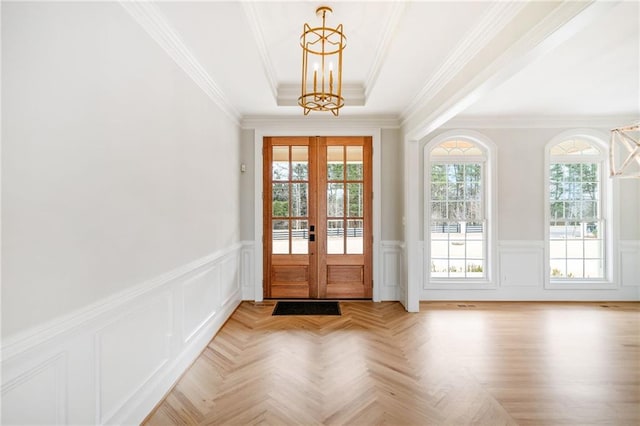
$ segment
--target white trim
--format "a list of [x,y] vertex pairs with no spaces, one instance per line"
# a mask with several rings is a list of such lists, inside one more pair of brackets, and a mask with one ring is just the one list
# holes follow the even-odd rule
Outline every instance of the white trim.
[[606,129],[637,120],[637,116],[632,114],[628,115],[602,116],[547,116],[539,115],[535,116],[527,115],[520,115],[508,116],[504,115],[496,116],[470,116],[460,115],[443,124],[440,128],[473,128],[477,129],[512,128],[585,128],[585,127]]
[[[424,165],[423,170],[423,179],[425,186],[423,196],[423,256],[421,260],[423,267],[423,274],[422,289],[493,289],[497,287],[497,223],[498,204],[497,195],[497,147],[490,138],[476,131],[458,129],[445,132],[435,137],[423,146]],[[470,156],[474,161],[480,157],[484,164],[483,175],[485,179],[482,204],[485,211],[485,219],[488,229],[486,236],[486,256],[485,260],[487,269],[485,277],[481,279],[460,279],[430,278],[430,255],[428,247],[430,239],[430,217],[429,176],[430,152],[433,148],[450,139],[467,140],[479,145],[485,153],[483,157],[475,156]],[[438,157],[436,162],[464,162],[466,156],[452,156],[447,158],[443,157],[443,161]]]
[[[618,259],[619,263],[618,266],[620,281],[620,285],[623,287],[637,287],[638,289],[640,300],[640,240],[620,240],[618,249],[619,255]],[[632,272],[627,273],[627,268]],[[626,281],[628,277],[631,281]]]
[[429,102],[450,82],[454,79],[457,75],[494,37],[499,32],[524,8],[526,2],[500,2],[491,6],[482,16],[474,27],[466,35],[450,53],[437,70],[425,83],[422,88],[404,109],[401,114],[403,124],[412,118],[419,110],[421,106]]
[[405,10],[406,5],[405,2],[394,2],[386,24],[376,50],[376,56],[364,82],[364,99],[367,99],[375,86],[381,69],[386,61],[389,48],[402,18]]
[[426,112],[423,117],[402,120],[402,125],[408,128],[409,139],[421,139],[428,135],[459,114],[529,64],[543,56],[615,6],[614,2],[601,2],[588,3],[576,2],[563,2],[552,10],[532,28],[515,41],[502,53],[496,56],[485,66],[481,69],[476,70],[475,77],[455,90],[443,101],[427,109],[428,104],[422,105],[420,111]]
[[400,287],[402,280],[403,250],[403,243],[399,241],[386,240],[381,242],[381,266],[380,264],[381,272],[380,274],[382,281],[378,287],[380,288],[380,300],[389,301],[398,301],[400,296]]
[[373,285],[373,301],[380,301],[380,292],[379,288],[380,278],[380,245],[381,225],[381,128],[363,128],[341,127],[339,122],[330,129],[309,127],[309,122],[304,130],[296,129],[285,130],[287,127],[271,126],[254,129],[254,168],[255,172],[254,189],[254,278],[255,282],[254,291],[255,302],[263,301],[263,182],[263,138],[270,136],[371,136],[373,153],[373,190],[374,194],[373,201],[373,269],[372,273]]
[[120,4],[132,17],[169,56],[235,124],[239,124],[240,118],[239,113],[204,67],[197,59],[160,11],[152,2],[140,1],[119,0]]
[[[241,289],[239,276],[241,243],[226,248],[65,316],[57,318],[43,325],[9,337],[2,347],[2,395],[15,403],[11,411],[11,418],[3,418],[6,422],[22,424],[33,408],[31,398],[48,401],[54,409],[42,415],[47,417],[45,423],[76,424],[139,424],[148,414],[202,350],[229,317],[241,301]],[[134,368],[126,359],[106,358],[106,354],[119,352],[126,343],[137,345],[138,350],[151,342],[150,353],[137,353],[141,376],[128,381],[127,368]],[[49,371],[46,386],[39,386],[37,395],[24,396],[25,390],[34,388],[33,380],[44,380],[36,374],[46,367]],[[190,296],[191,303],[184,307],[185,285],[198,282]],[[152,340],[140,342],[139,336],[151,336]],[[194,308],[195,315],[188,316],[190,307]],[[54,378],[52,382],[49,368],[53,368]]]
[[528,240],[509,240],[505,241],[499,241],[498,248],[498,277],[499,287],[506,288],[521,288],[525,287],[542,288],[544,269],[544,241]]
[[14,335],[3,337],[1,353],[3,362],[61,335],[74,332],[76,328],[84,325],[108,312],[112,312],[123,306],[130,303],[137,298],[155,290],[164,285],[181,277],[198,270],[236,251],[241,247],[239,242],[227,248],[218,251],[177,268],[150,280],[113,295],[80,309]]
[[270,58],[264,37],[262,28],[256,11],[254,2],[242,1],[241,4],[247,19],[262,62],[263,70],[269,84],[270,90],[274,99],[277,99],[277,79],[275,69]]
[[283,128],[301,132],[303,131],[312,132],[316,129],[336,128],[339,131],[366,129],[374,128],[381,129],[396,129],[400,127],[397,117],[392,115],[366,116],[346,116],[334,117],[330,115],[322,115],[304,116],[300,109],[300,115],[292,116],[271,116],[267,115],[245,116],[242,121],[241,126],[244,129],[259,129],[267,133],[270,131],[278,131]]
[[405,166],[404,177],[404,215],[405,230],[404,234],[405,244],[405,254],[404,286],[401,286],[401,296],[400,301],[408,312],[419,312],[419,306],[422,277],[422,246],[419,242],[419,201],[419,141],[405,137],[404,144],[404,162]]
[[[617,245],[618,234],[617,229],[618,220],[614,213],[613,206],[619,204],[617,192],[617,181],[608,178],[609,174],[609,165],[606,159],[606,153],[608,149],[608,138],[606,134],[592,129],[572,129],[560,133],[545,144],[544,161],[544,201],[543,205],[544,211],[544,242],[545,246],[544,267],[544,288],[551,290],[567,290],[614,289],[618,287],[616,282],[618,260],[614,249]],[[550,179],[549,171],[552,158],[558,158],[559,162],[565,162],[568,158],[564,156],[551,156],[550,149],[555,145],[568,139],[585,138],[599,147],[601,155],[595,156],[582,156],[568,159],[572,162],[596,162],[600,164],[599,170],[600,176],[600,219],[604,221],[605,229],[603,242],[605,246],[604,251],[604,279],[564,280],[552,280],[550,276],[550,261],[549,257],[550,243],[549,183]]]
[[242,300],[255,300],[255,294],[254,296],[255,289],[254,287],[255,279],[253,275],[255,271],[255,252],[256,250],[254,241],[242,241],[242,246],[240,254],[240,284],[242,291]]

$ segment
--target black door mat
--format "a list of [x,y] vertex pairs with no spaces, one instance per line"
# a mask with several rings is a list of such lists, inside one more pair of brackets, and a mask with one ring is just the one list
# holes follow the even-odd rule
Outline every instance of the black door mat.
[[341,315],[339,302],[335,301],[321,301],[323,302],[315,301],[278,301],[272,314],[273,316],[280,315]]

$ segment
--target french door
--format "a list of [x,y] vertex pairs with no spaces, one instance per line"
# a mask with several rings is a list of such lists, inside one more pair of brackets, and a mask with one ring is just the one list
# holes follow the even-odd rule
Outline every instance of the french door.
[[264,298],[334,299],[371,298],[372,292],[372,196],[371,137],[264,137],[263,172]]

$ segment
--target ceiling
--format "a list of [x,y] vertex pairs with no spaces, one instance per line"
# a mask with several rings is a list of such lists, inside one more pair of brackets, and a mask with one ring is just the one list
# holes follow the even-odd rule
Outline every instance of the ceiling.
[[[344,84],[364,90],[365,100],[363,106],[345,106],[340,113],[341,117],[391,117],[402,123],[422,123],[426,120],[447,120],[455,116],[484,117],[531,115],[587,116],[610,115],[640,116],[640,11],[638,2],[599,2],[595,5],[577,2],[424,1],[420,2],[387,1],[327,2],[335,12],[326,19],[329,25],[343,24],[348,41],[344,54]],[[296,88],[300,79],[301,57],[299,39],[304,24],[319,21],[314,10],[323,2],[299,1],[200,2],[162,2],[141,6],[143,15],[152,14],[166,41],[183,56],[184,69],[191,67],[220,103],[240,119],[256,117],[298,117],[303,114],[299,106],[278,106],[287,88]]]

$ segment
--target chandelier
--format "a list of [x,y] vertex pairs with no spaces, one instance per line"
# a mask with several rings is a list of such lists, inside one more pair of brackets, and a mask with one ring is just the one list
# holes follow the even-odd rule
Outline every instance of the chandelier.
[[316,15],[322,18],[322,26],[312,28],[305,22],[300,41],[303,52],[301,95],[298,99],[298,103],[303,109],[306,116],[311,110],[318,111],[331,111],[334,116],[338,116],[340,108],[344,106],[344,99],[342,95],[342,53],[346,45],[346,38],[341,24],[334,28],[327,27],[325,21],[327,13],[332,13],[332,9],[326,6],[319,6],[316,11]]

